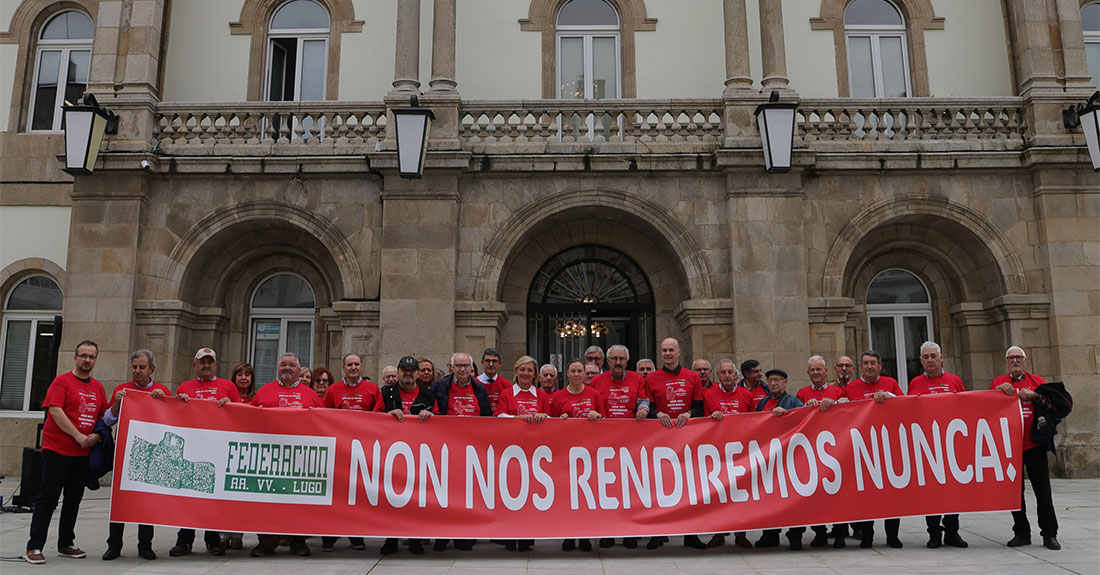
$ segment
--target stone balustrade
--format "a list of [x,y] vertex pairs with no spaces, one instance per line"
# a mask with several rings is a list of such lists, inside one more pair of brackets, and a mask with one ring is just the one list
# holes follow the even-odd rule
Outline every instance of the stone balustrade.
[[1025,148],[1026,120],[1022,98],[1005,98],[957,99],[925,98],[875,99],[804,99],[799,103],[796,133],[806,148],[823,151],[841,148],[864,147],[873,142],[876,150],[902,149],[916,151],[955,150],[1014,150]]

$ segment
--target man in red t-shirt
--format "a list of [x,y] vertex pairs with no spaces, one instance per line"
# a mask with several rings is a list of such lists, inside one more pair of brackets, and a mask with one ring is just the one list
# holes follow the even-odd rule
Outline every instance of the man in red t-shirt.
[[368,380],[361,377],[362,371],[362,357],[354,353],[350,353],[344,356],[342,367],[344,375],[343,379],[332,384],[326,392],[322,403],[322,407],[349,410],[374,412],[383,411],[384,406],[379,386]]
[[[187,402],[193,399],[207,401],[216,401],[219,408],[230,402],[241,403],[240,392],[233,382],[216,376],[218,363],[215,351],[208,347],[198,349],[193,359],[192,367],[195,378],[181,383],[176,390],[176,396]],[[169,551],[169,556],[176,557],[191,554],[196,530],[184,528],[178,531],[176,543]],[[226,548],[221,542],[220,532],[208,530],[204,532],[204,542],[208,553],[212,555],[225,555]],[[167,395],[165,391],[157,389],[151,392],[151,397],[160,398]]]
[[[990,389],[999,389],[1008,395],[1017,394],[1023,417],[1023,447],[1022,460],[1035,495],[1040,533],[1045,547],[1052,550],[1060,550],[1061,546],[1057,539],[1058,524],[1053,504],[1049,475],[1047,448],[1038,445],[1030,438],[1034,416],[1033,402],[1037,396],[1034,390],[1047,382],[1042,377],[1027,372],[1027,355],[1020,346],[1012,346],[1007,351],[1005,357],[1008,373],[994,379]],[[1031,545],[1031,526],[1026,514],[1022,481],[1020,510],[1012,512],[1014,537],[1006,544],[1010,547]]]
[[[255,395],[251,404],[258,407],[275,408],[307,409],[322,406],[321,400],[313,389],[298,380],[301,373],[300,360],[296,354],[288,352],[279,357],[277,369],[278,379],[264,385]],[[250,555],[254,557],[260,557],[273,554],[283,536],[276,534],[258,534],[258,545],[251,550]],[[305,542],[306,536],[288,536],[290,552],[297,556],[308,556],[312,553]]]
[[512,388],[513,383],[503,376],[499,375],[499,370],[501,366],[501,356],[499,352],[496,348],[490,347],[484,350],[482,356],[481,361],[483,369],[483,373],[477,376],[477,380],[484,386],[488,394],[493,412],[497,413],[499,405],[499,398],[503,390]]
[[[104,422],[109,426],[113,426],[117,421],[121,404],[128,391],[147,393],[157,390],[166,395],[170,393],[166,386],[152,381],[152,375],[155,368],[155,360],[152,351],[143,349],[134,352],[130,357],[132,380],[115,388],[113,397],[104,416]],[[109,522],[108,548],[102,556],[102,560],[113,560],[120,556],[125,523]],[[138,525],[138,555],[147,561],[157,558],[151,546],[154,529],[152,525]]]
[[[819,355],[815,355],[808,358],[807,371],[811,384],[800,389],[795,397],[807,407],[817,407],[823,412],[836,403],[848,401],[844,388],[828,384],[827,380],[828,372],[825,359]],[[813,548],[823,547],[828,544],[829,533],[825,525],[818,525],[810,527],[816,535],[809,545]],[[846,534],[848,530],[848,524],[834,524],[833,531],[836,540],[835,547],[841,548],[845,546],[844,536],[835,535],[842,532]]]
[[557,385],[558,381],[558,370],[551,364],[548,363],[541,366],[539,373],[539,385],[542,391],[548,395],[555,393],[558,389]]
[[[676,427],[681,429],[690,418],[703,416],[703,390],[698,374],[680,366],[681,349],[678,340],[670,337],[663,340],[660,347],[663,364],[662,368],[651,373],[646,378],[646,393],[652,403],[651,412],[666,428]],[[707,548],[697,535],[684,535],[684,546],[700,549]],[[646,545],[647,549],[656,549],[668,540],[667,536],[654,536]]]
[[[905,395],[895,379],[881,374],[882,363],[881,356],[876,350],[864,351],[860,358],[861,377],[849,383],[844,390],[851,401],[873,399],[875,403],[883,403],[886,399]],[[873,547],[874,527],[874,521],[864,521],[851,524],[853,528],[859,530],[861,539],[860,547],[864,549]],[[902,548],[903,544],[898,537],[900,526],[900,518],[884,519],[888,547],[897,548]]]
[[607,349],[606,359],[610,369],[593,377],[590,386],[597,390],[603,398],[608,418],[633,418],[640,422],[649,416],[650,400],[646,394],[644,378],[636,372],[626,369],[629,358],[629,350],[624,345],[612,345]]
[[754,359],[750,359],[743,362],[740,367],[741,373],[743,378],[739,385],[745,388],[753,399],[754,405],[763,399],[769,396],[768,388],[764,381],[764,371],[760,362]]
[[[908,395],[913,396],[936,394],[965,392],[965,386],[960,378],[943,370],[942,350],[936,342],[926,341],[920,346],[920,359],[923,369],[923,373],[911,379],[908,385]],[[927,548],[938,548],[945,544],[952,547],[965,548],[969,545],[959,534],[959,514],[954,514],[925,516],[929,537]]]
[[86,553],[75,546],[75,523],[88,478],[88,456],[92,446],[101,441],[101,436],[94,432],[96,424],[106,409],[107,403],[104,387],[91,376],[98,354],[98,346],[93,342],[86,340],[77,345],[74,355],[74,369],[55,378],[48,389],[42,406],[47,412],[42,433],[42,480],[39,494],[35,502],[24,559],[29,564],[43,564],[45,560],[42,550],[46,542],[50,521],[60,498],[64,495],[60,517],[58,539],[58,554],[63,557],[84,558]]
[[[720,421],[727,415],[750,412],[754,411],[755,403],[749,393],[745,388],[738,385],[738,373],[734,362],[729,359],[721,359],[717,365],[718,383],[710,386],[704,390],[704,414]],[[735,545],[742,548],[753,548],[752,542],[748,540],[745,532],[735,532]],[[711,548],[722,547],[725,543],[725,537],[730,533],[717,533],[708,541],[707,546]]]

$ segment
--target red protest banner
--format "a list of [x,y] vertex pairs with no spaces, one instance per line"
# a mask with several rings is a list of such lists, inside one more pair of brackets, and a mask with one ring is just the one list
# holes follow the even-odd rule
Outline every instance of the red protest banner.
[[516,419],[442,417],[398,422],[390,415],[331,410],[260,409],[248,406],[128,395],[121,412],[110,520],[238,532],[439,538],[547,538],[637,536],[736,531],[918,515],[1018,509],[1021,477],[1022,416],[1016,399],[994,390],[837,404],[825,413],[803,407],[779,417],[763,413],[691,420],[686,427],[667,429],[655,421],[613,420],[551,420],[531,425]]

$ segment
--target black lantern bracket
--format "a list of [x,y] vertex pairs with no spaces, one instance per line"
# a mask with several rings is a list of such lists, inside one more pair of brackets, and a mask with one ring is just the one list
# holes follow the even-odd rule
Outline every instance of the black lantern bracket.
[[103,113],[106,118],[104,133],[108,135],[117,135],[119,123],[119,118],[117,114],[100,106],[94,94],[86,91],[82,96],[81,101],[83,105],[91,107]]
[[1062,111],[1063,121],[1064,127],[1068,129],[1076,128],[1081,126],[1080,115],[1086,108],[1091,108],[1100,107],[1100,91],[1096,91],[1092,95],[1086,102],[1072,105]]

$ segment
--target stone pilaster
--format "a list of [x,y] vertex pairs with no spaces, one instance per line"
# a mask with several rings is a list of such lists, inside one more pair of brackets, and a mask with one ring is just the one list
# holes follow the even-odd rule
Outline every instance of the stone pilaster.
[[[1056,61],[1053,32],[1057,33],[1058,27],[1052,24],[1046,0],[1008,0],[1007,5],[1010,44],[1012,51],[1017,93],[1024,98],[1029,141],[1034,146],[1059,146],[1083,144],[1083,137],[1079,135],[1075,143],[1073,133],[1064,127],[1061,112],[1067,105],[1078,99],[1076,95],[1071,96],[1063,91],[1063,82],[1059,75],[1060,61]],[[1078,23],[1078,38],[1082,34]]]
[[[681,343],[683,350],[682,362],[689,366],[695,359],[708,359],[716,369],[716,362],[725,358],[736,360],[734,356],[732,318],[733,320],[733,307],[730,299],[692,299],[683,301],[673,312],[673,316],[685,338]],[[718,379],[715,374],[711,379]]]
[[750,70],[748,33],[745,0],[723,0],[726,74],[724,94],[752,91],[752,80]]
[[418,93],[420,88],[419,75],[420,19],[420,0],[398,0],[398,6],[396,28],[395,72],[392,92],[405,93]]
[[393,173],[386,175],[382,194],[383,210],[381,262],[381,282],[379,359],[382,364],[391,363],[408,354],[426,355],[441,366],[455,349],[455,282],[458,215],[457,173],[432,169],[422,180],[402,180]]
[[850,355],[858,352],[848,348],[848,343],[846,335],[846,326],[849,316],[853,311],[856,302],[850,298],[808,298],[808,312],[810,347],[811,354],[823,355],[830,366],[840,355]]
[[456,0],[434,0],[433,11],[433,30],[430,90],[434,92],[451,92],[456,91],[457,83],[455,79],[456,64],[455,60],[456,36]]
[[[498,302],[456,301],[455,316],[455,351],[463,351],[469,353],[477,360],[481,351],[488,347],[499,347],[500,334],[508,315],[504,303]],[[500,368],[506,372],[511,373],[511,364],[507,363]],[[510,356],[506,359],[515,359]]]
[[767,93],[773,90],[782,90],[787,88],[789,84],[786,68],[785,49],[781,0],[759,0],[762,70],[762,92]]
[[1080,4],[1078,0],[1056,0],[1056,7],[1064,77],[1064,84],[1067,92],[1080,92],[1082,99],[1086,99],[1097,88],[1093,85],[1089,71],[1085,51]]

